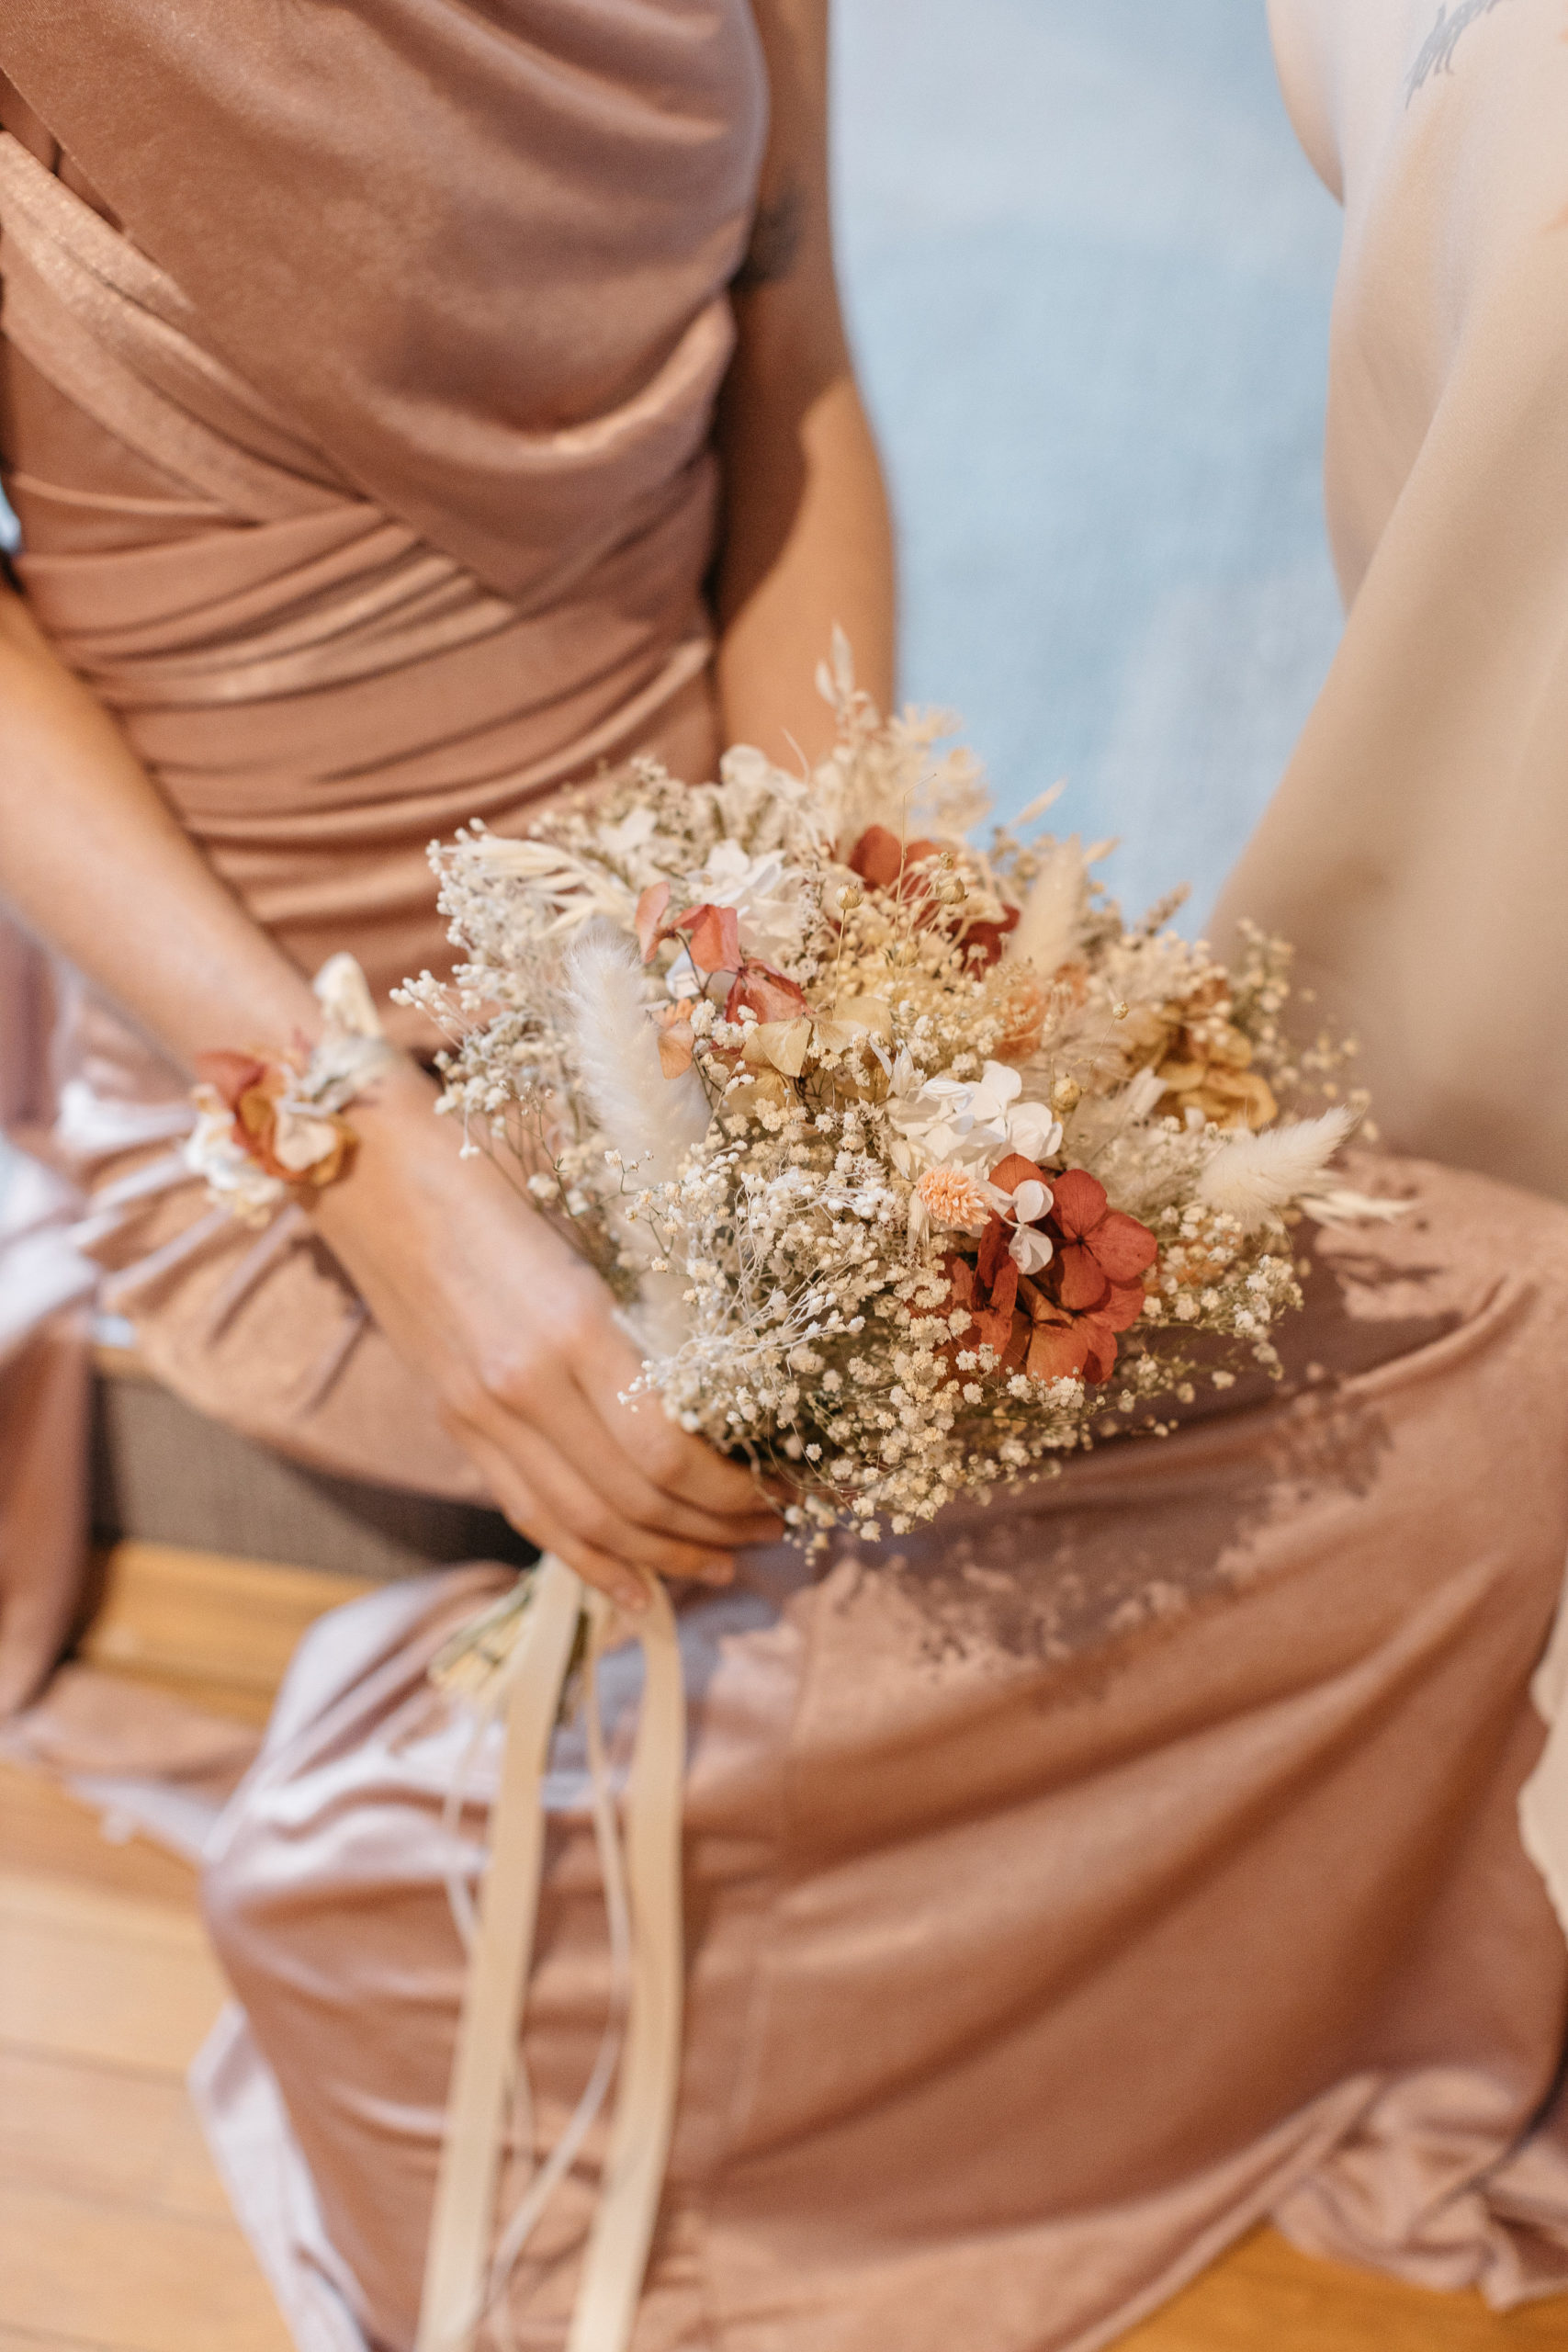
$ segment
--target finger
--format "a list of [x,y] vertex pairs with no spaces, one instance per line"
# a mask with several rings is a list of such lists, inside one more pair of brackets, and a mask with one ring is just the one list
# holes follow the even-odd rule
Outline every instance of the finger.
[[628,1399],[592,1366],[582,1367],[581,1395],[597,1424],[596,1444],[610,1444],[657,1494],[723,1524],[731,1542],[764,1540],[758,1533],[739,1534],[736,1522],[756,1523],[772,1534],[777,1533],[777,1518],[765,1490],[750,1468],[725,1460],[706,1440],[686,1432],[672,1419],[657,1395]]
[[667,1577],[726,1584],[733,1577],[734,1563],[728,1547],[708,1538],[694,1543],[637,1524],[619,1508],[619,1500],[598,1477],[588,1478],[547,1434],[517,1419],[491,1414],[482,1432],[505,1456],[541,1510],[595,1552]]
[[476,1431],[465,1428],[460,1440],[483,1472],[499,1508],[515,1529],[541,1550],[559,1557],[591,1585],[629,1613],[644,1612],[649,1604],[646,1583],[620,1561],[581,1541],[571,1529],[543,1506],[504,1453]]
[[761,1535],[730,1536],[733,1541],[767,1540],[779,1532],[778,1520],[750,1469],[725,1460],[707,1442],[685,1431],[667,1414],[660,1397],[646,1395],[622,1402],[627,1386],[613,1352],[606,1358],[594,1351],[584,1363],[581,1375],[583,1392],[606,1433],[621,1451],[630,1453],[655,1487],[689,1506],[728,1520],[760,1523],[768,1531]]
[[631,1439],[640,1466],[661,1496],[725,1527],[730,1543],[776,1542],[782,1531],[778,1503],[768,1487],[750,1466],[725,1460],[706,1440],[687,1434],[661,1416],[663,1427],[635,1433]]
[[[641,1425],[618,1404],[608,1425],[568,1366],[556,1362],[519,1365],[494,1384],[481,1408],[489,1435],[506,1448],[520,1446],[527,1430],[547,1442],[559,1463],[575,1466],[592,1496],[608,1500],[623,1522],[709,1553],[728,1553],[739,1544],[774,1540],[780,1531],[777,1517],[748,1477],[739,1481],[745,1509],[723,1512],[707,1510],[661,1484],[653,1473],[671,1457],[671,1442],[700,1456],[707,1451],[675,1427],[658,1404]],[[525,1475],[533,1476],[536,1459],[525,1451],[516,1457]],[[670,1566],[663,1573],[691,1574],[692,1568]]]
[[633,1521],[621,1507],[620,1496],[533,1430],[519,1429],[513,1441],[519,1469],[542,1503],[593,1548],[668,1577],[690,1578],[716,1584],[732,1581],[735,1565],[728,1546],[707,1538],[697,1543]]
[[[561,1457],[582,1471],[594,1464],[593,1486],[614,1498],[615,1506],[629,1522],[663,1535],[726,1552],[743,1544],[776,1540],[781,1527],[776,1509],[749,1477],[743,1479],[743,1509],[722,1512],[696,1504],[652,1474],[667,1460],[662,1449],[672,1426],[660,1408],[658,1423],[605,1430],[586,1394],[575,1390],[570,1398],[561,1398],[553,1426],[539,1432],[549,1435]],[[707,1449],[673,1429],[674,1438],[701,1455]]]

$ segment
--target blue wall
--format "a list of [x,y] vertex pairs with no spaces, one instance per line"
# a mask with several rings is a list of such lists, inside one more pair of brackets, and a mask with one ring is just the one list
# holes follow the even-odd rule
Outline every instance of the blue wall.
[[1199,920],[1278,776],[1323,675],[1339,625],[1321,523],[1320,463],[1326,327],[1339,215],[1296,148],[1275,83],[1261,0],[837,0],[837,159],[842,267],[863,373],[890,467],[905,539],[907,695],[959,708],[1005,809],[1065,775],[1064,828],[1127,838],[1107,874],[1130,905],[1187,877]]

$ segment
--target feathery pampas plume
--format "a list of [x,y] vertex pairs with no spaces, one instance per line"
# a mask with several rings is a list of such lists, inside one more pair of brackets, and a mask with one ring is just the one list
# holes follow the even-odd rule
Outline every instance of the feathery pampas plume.
[[1337,1106],[1317,1118],[1237,1137],[1222,1148],[1201,1172],[1196,1188],[1198,1198],[1212,1209],[1235,1217],[1247,1231],[1256,1228],[1308,1191],[1357,1124],[1356,1113]]
[[1333,1227],[1369,1222],[1393,1223],[1409,1214],[1412,1201],[1370,1195],[1348,1188],[1332,1187],[1325,1192],[1303,1195],[1297,1205],[1319,1226]]
[[659,1185],[673,1178],[687,1149],[705,1136],[711,1117],[706,1095],[694,1070],[673,1081],[663,1077],[646,998],[644,977],[634,943],[607,926],[594,922],[581,933],[566,958],[564,978],[572,1021],[574,1056],[593,1119],[604,1134],[621,1139],[628,1159],[635,1158],[643,1184]]
[[[673,1080],[663,1077],[645,994],[645,978],[634,943],[597,921],[580,933],[565,960],[563,980],[571,1023],[574,1057],[588,1106],[601,1132],[617,1138],[628,1162],[637,1162],[632,1192],[673,1180],[688,1149],[706,1134],[711,1114],[705,1091],[694,1069]],[[657,1357],[673,1353],[685,1335],[685,1270],[660,1275],[649,1270],[657,1250],[656,1237],[645,1220],[631,1221],[623,1215],[614,1218],[618,1242],[643,1270],[635,1323],[639,1339]]]
[[1009,954],[1030,962],[1048,980],[1072,956],[1080,937],[1087,896],[1088,867],[1077,835],[1056,844],[1030,888],[1018,922],[1008,942]]

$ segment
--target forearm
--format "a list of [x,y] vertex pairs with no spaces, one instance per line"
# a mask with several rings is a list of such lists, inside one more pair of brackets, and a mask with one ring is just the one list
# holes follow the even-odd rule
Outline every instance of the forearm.
[[320,1015],[307,980],[232,897],[181,828],[109,715],[56,659],[18,597],[0,587],[0,892],[28,927],[124,1008],[141,1029],[187,1069],[198,1053],[226,1046],[288,1042],[298,1031],[314,1035]]
[[739,342],[721,402],[719,434],[725,480],[725,537],[717,583],[721,714],[727,740],[756,742],[783,763],[818,755],[831,744],[834,722],[815,690],[815,676],[838,625],[850,639],[859,681],[886,710],[894,695],[895,593],[893,537],[883,476],[844,335],[834,270],[828,167],[828,15],[826,0],[753,0],[772,86],[772,130],[761,178],[753,244],[734,292]]
[[815,673],[840,626],[850,640],[858,681],[886,711],[892,703],[895,680],[895,596],[892,528],[876,449],[853,377],[845,367],[796,404],[750,380],[762,363],[748,353],[732,378],[725,437],[729,520],[720,582],[718,679],[725,739],[758,743],[777,759],[795,765],[796,746],[813,759],[829,747],[832,718],[815,690]]

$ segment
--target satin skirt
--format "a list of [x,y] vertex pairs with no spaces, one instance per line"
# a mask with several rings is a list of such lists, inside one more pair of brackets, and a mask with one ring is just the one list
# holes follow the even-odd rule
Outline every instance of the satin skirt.
[[[1517,1796],[1544,1737],[1528,1694],[1558,1602],[1568,1531],[1568,1214],[1472,1177],[1409,1166],[1410,1216],[1398,1227],[1320,1239],[1282,1389],[1232,1390],[1166,1441],[1113,1439],[1053,1478],[896,1545],[846,1548],[815,1578],[787,1552],[753,1555],[739,1591],[690,1601],[681,1617],[693,1696],[685,1837],[689,2018],[672,2164],[636,2340],[638,2352],[1082,2352],[1109,2342],[1264,2215],[1306,2247],[1506,2304],[1568,2286],[1568,2120],[1552,2107],[1568,2011],[1564,1939],[1518,1838]],[[411,2345],[463,1967],[446,1882],[478,1871],[494,1754],[480,1755],[453,1826],[442,1822],[468,1729],[423,1679],[434,1646],[500,1582],[483,1566],[386,1591],[322,1622],[298,1659],[260,1763],[228,1814],[206,1887],[212,1933],[246,2014],[229,2024],[203,2075],[209,2128],[303,2344]],[[608,1998],[608,1955],[576,1731],[555,1754],[541,1933],[525,2031],[535,2107],[516,2131],[510,2188],[558,2130],[590,2072]],[[511,2284],[506,2318],[520,2346],[561,2343],[598,2161],[591,2147]],[[619,1655],[605,1701],[612,1753],[626,1756],[636,1700],[636,1647]]]

